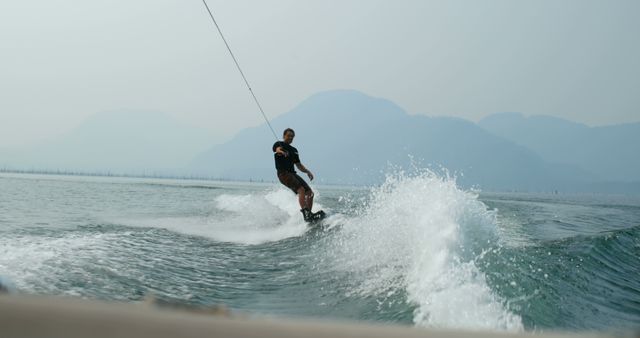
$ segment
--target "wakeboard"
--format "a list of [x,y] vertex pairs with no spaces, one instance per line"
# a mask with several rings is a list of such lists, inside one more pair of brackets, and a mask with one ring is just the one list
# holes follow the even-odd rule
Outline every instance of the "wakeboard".
[[319,211],[314,213],[313,213],[310,220],[308,221],[309,225],[314,225],[319,223],[326,217],[326,213],[322,210]]

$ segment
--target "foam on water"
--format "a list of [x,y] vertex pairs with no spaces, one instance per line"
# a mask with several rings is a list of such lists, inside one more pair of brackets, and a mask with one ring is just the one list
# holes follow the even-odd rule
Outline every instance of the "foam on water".
[[83,235],[79,234],[71,234],[65,237],[55,238],[40,236],[13,236],[3,238],[0,242],[0,275],[4,275],[6,280],[11,281],[10,286],[14,283],[17,289],[32,291],[34,285],[39,285],[42,290],[49,290],[42,284],[48,284],[42,279],[62,275],[69,271],[62,270],[61,266],[70,269],[75,264],[87,257],[95,257],[95,251],[100,251],[104,244],[113,240],[113,236],[102,234]]
[[[151,227],[158,227],[181,233],[211,238],[217,241],[251,245],[275,241],[302,235],[308,230],[308,226],[303,220],[297,204],[297,197],[288,190],[280,188],[275,190],[240,195],[224,194],[216,197],[214,201],[215,211],[208,216],[188,217],[176,217],[156,219],[130,220],[123,221],[128,225]],[[318,205],[314,210],[322,207]]]
[[472,193],[458,189],[454,180],[440,177],[430,172],[408,175],[401,172],[388,177],[383,185],[372,190],[370,200],[362,207],[357,216],[346,220],[342,230],[334,237],[329,251],[335,267],[353,274],[359,282],[352,292],[362,295],[374,295],[391,300],[395,294],[405,293],[408,301],[415,306],[414,321],[417,326],[479,329],[519,330],[523,328],[521,318],[506,309],[505,302],[490,289],[483,274],[475,265],[473,256],[463,253],[482,248],[470,248],[483,233],[495,232],[495,215]]

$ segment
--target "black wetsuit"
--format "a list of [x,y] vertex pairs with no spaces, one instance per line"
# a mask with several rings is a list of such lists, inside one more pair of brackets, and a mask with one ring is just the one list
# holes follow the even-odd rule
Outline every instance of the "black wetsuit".
[[[279,181],[284,185],[291,189],[296,195],[301,186],[307,192],[311,190],[307,183],[297,174],[294,168],[294,164],[300,163],[298,152],[296,148],[282,141],[278,141],[273,145],[272,149],[274,153],[275,164]],[[280,147],[289,154],[286,157],[275,152],[278,147]]]
[[[294,164],[300,162],[298,151],[296,148],[282,141],[278,141],[273,145],[272,149],[274,153],[275,163],[276,168],[279,173],[283,171],[295,173]],[[288,153],[288,156],[284,156],[276,153],[276,148],[281,147],[284,151]]]

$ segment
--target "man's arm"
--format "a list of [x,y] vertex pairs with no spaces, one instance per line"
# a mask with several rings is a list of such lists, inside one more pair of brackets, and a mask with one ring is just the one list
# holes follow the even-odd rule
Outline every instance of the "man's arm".
[[286,157],[287,155],[288,157],[288,152],[284,151],[282,147],[278,147],[275,149],[275,153]]
[[314,179],[314,176],[311,171],[306,168],[301,162],[297,162],[296,164],[295,162],[296,167],[302,172],[306,173],[311,181],[312,180]]

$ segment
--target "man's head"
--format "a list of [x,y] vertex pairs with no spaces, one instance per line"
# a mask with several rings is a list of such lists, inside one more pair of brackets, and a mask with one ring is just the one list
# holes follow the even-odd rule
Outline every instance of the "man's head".
[[289,128],[288,128],[284,130],[283,135],[283,141],[288,144],[291,144],[293,141],[294,136],[295,138],[295,132],[293,129]]

